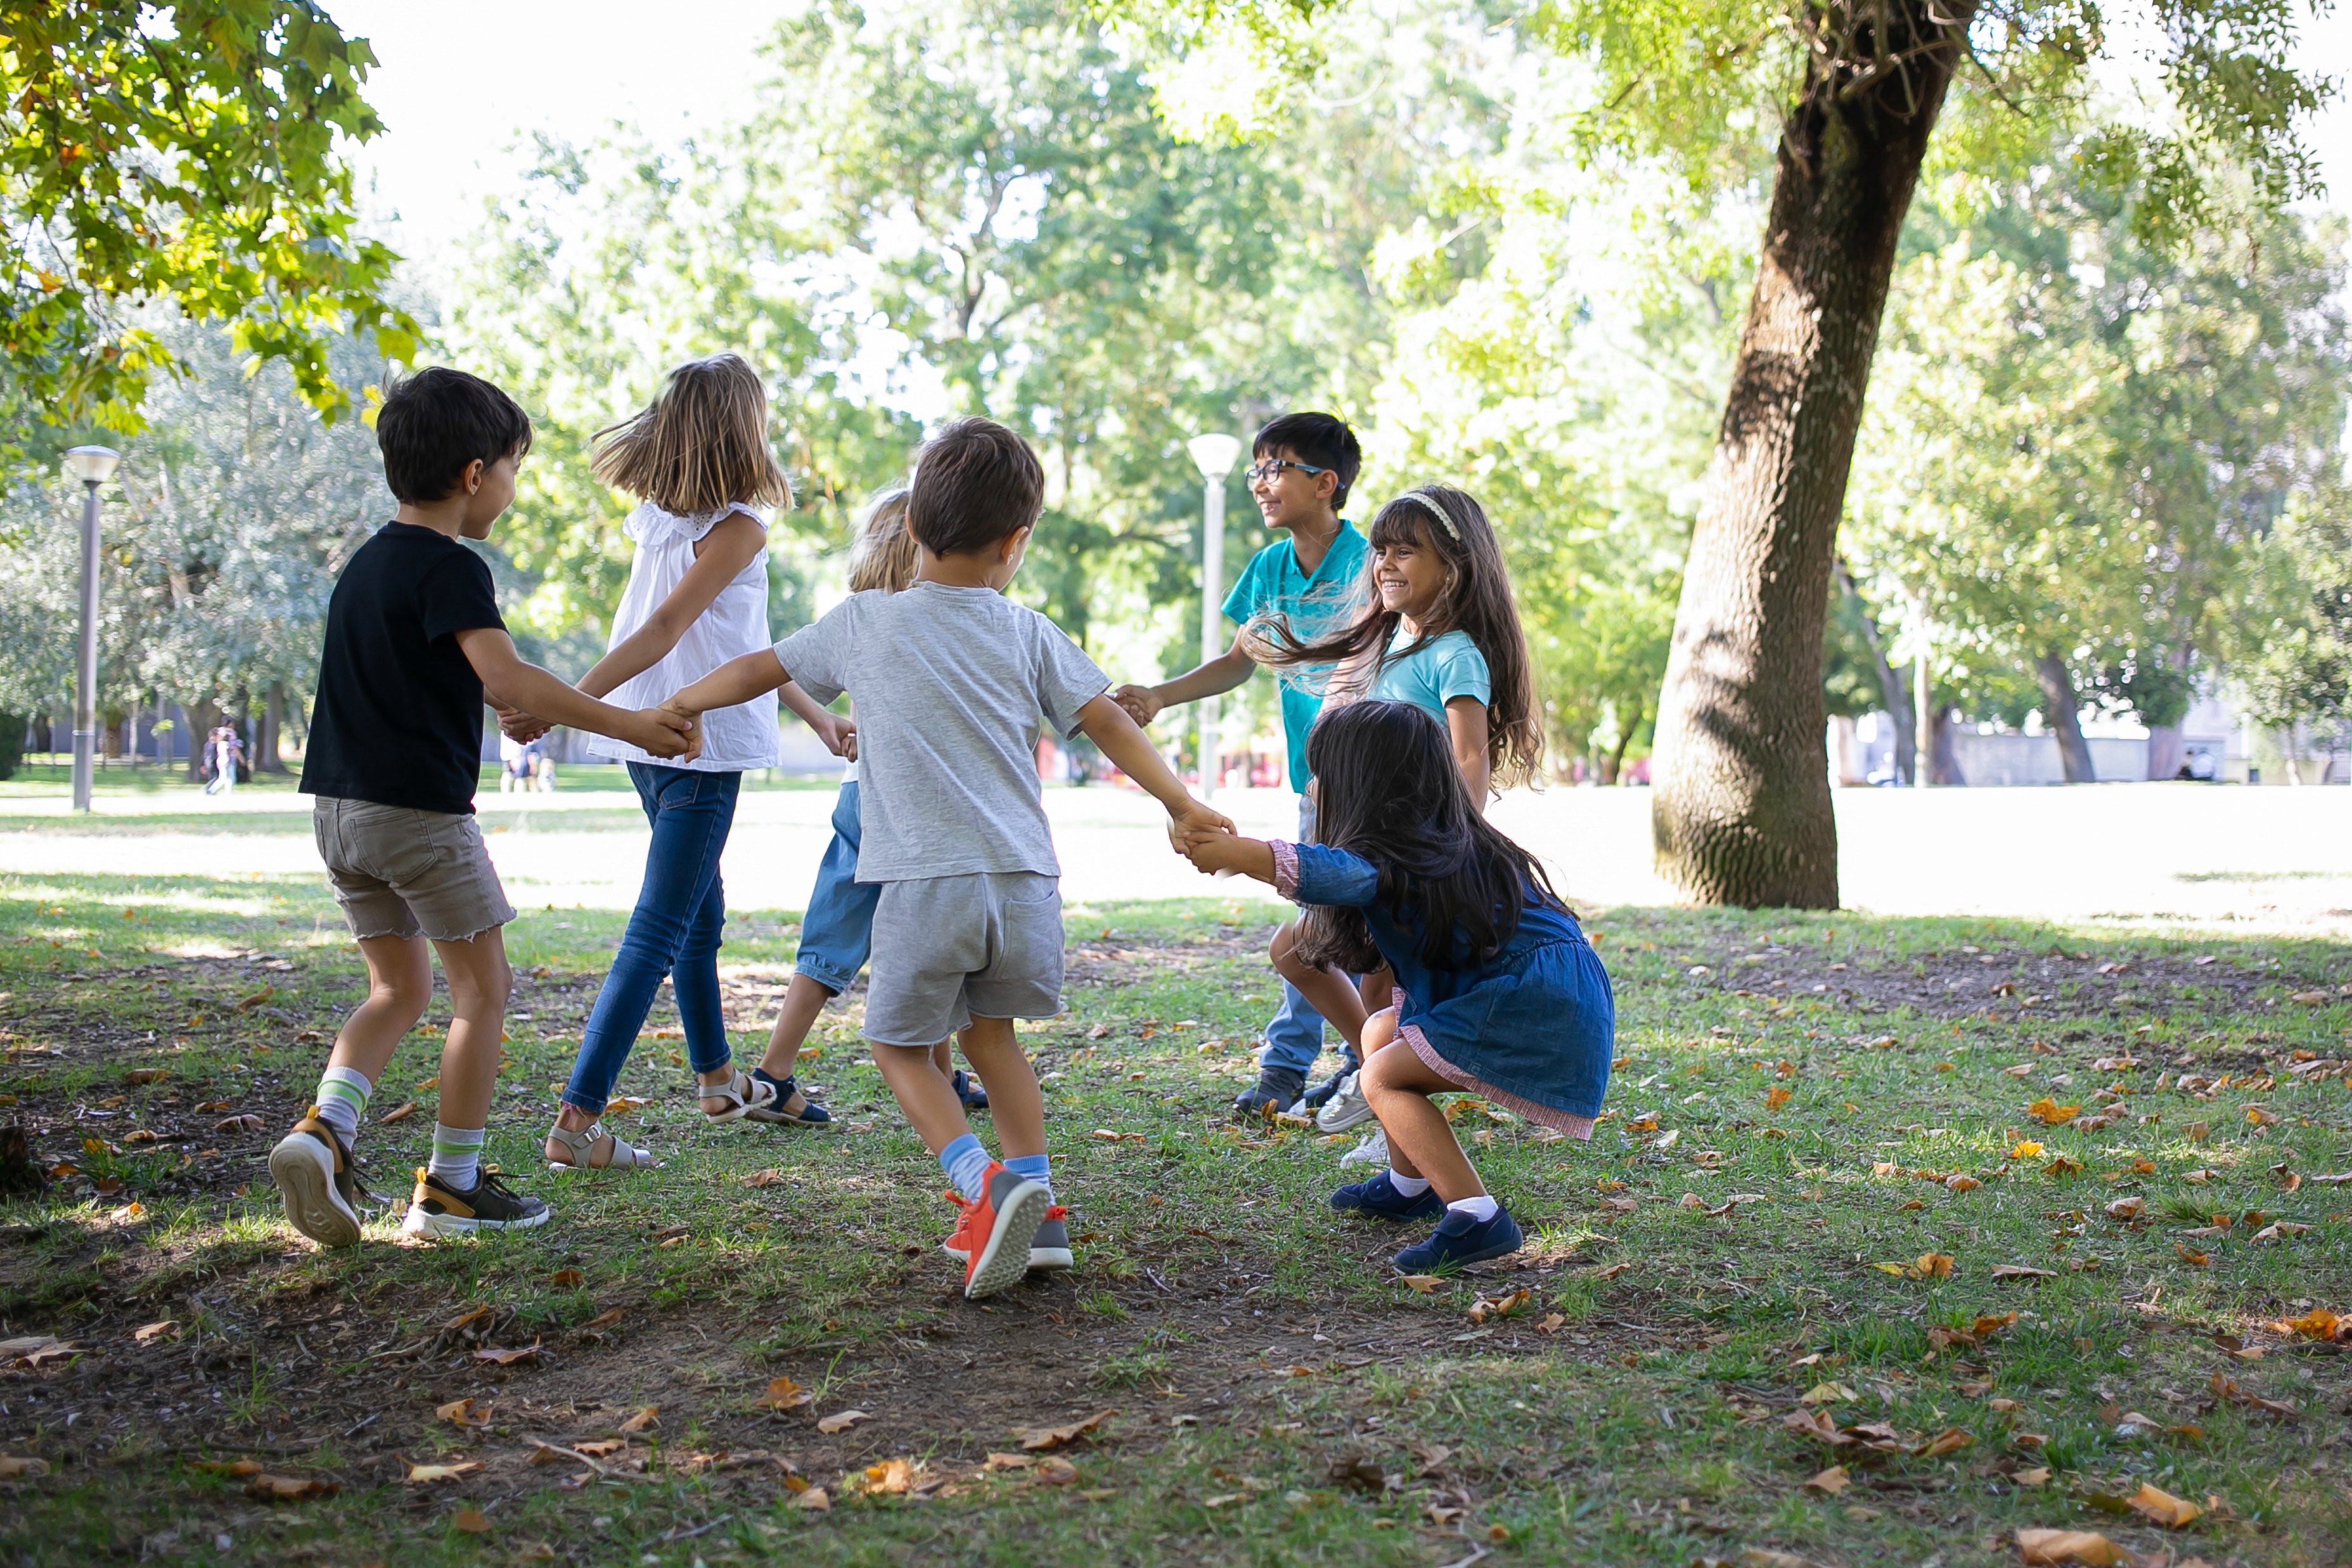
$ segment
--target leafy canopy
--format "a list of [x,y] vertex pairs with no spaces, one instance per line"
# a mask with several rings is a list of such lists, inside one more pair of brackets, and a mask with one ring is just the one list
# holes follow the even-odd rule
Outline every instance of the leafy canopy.
[[346,38],[314,0],[183,0],[148,6],[76,0],[14,0],[0,41],[0,263],[8,297],[0,326],[0,379],[13,426],[32,419],[135,430],[149,378],[176,363],[173,348],[139,310],[142,301],[170,301],[193,319],[227,322],[239,352],[288,363],[300,396],[331,418],[351,401],[329,365],[329,342],[339,329],[370,329],[385,355],[409,358],[417,325],[384,296],[396,257],[383,245],[355,235],[349,171],[337,155],[337,134],[362,142],[382,129],[360,91],[373,58],[364,40]]

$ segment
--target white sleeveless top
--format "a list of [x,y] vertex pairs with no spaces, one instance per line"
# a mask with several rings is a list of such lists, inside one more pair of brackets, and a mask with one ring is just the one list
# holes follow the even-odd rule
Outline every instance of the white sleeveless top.
[[[617,688],[604,700],[625,710],[655,706],[732,658],[772,648],[768,622],[768,555],[764,545],[685,632],[668,656]],[[613,620],[607,651],[640,630],[695,563],[694,546],[722,519],[738,511],[766,526],[757,512],[740,502],[708,516],[678,516],[646,501],[626,519],[624,531],[637,546],[626,587]],[[713,773],[774,767],[780,761],[777,700],[772,693],[740,705],[704,713],[703,753],[694,761],[655,758],[640,749],[606,736],[588,737],[589,755]]]

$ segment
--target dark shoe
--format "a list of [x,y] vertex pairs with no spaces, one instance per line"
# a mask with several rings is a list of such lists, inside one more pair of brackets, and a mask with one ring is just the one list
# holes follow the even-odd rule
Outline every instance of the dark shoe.
[[498,1173],[483,1169],[474,1188],[465,1191],[447,1186],[425,1169],[418,1169],[416,1186],[402,1230],[406,1235],[429,1237],[470,1234],[480,1231],[534,1227],[546,1222],[551,1212],[543,1201],[512,1192]]
[[1304,1073],[1297,1069],[1279,1068],[1262,1068],[1260,1079],[1255,1087],[1237,1097],[1232,1107],[1236,1120],[1255,1121],[1284,1110],[1301,1095],[1304,1086]]
[[1066,1223],[1066,1212],[1063,1205],[1054,1205],[1048,1207],[1031,1242],[1028,1268],[1038,1271],[1060,1271],[1071,1268],[1074,1261]]
[[964,1109],[968,1111],[989,1109],[989,1099],[985,1088],[979,1082],[970,1078],[964,1070],[957,1069],[951,1074],[951,1082]]
[[356,1179],[352,1145],[331,1126],[322,1121],[315,1104],[273,1148],[268,1163],[289,1220],[302,1234],[328,1247],[352,1246],[362,1239],[362,1222],[357,1207],[362,1197],[374,1197]]
[[1306,1091],[1303,1097],[1303,1110],[1307,1113],[1318,1112],[1345,1085],[1348,1079],[1358,1072],[1360,1064],[1351,1053],[1344,1057],[1341,1067],[1323,1082]]
[[793,1095],[800,1092],[794,1075],[777,1079],[763,1070],[755,1068],[751,1075],[755,1081],[771,1086],[775,1092],[765,1107],[750,1110],[747,1114],[751,1120],[766,1123],[821,1127],[832,1125],[832,1119],[825,1108],[803,1098],[803,1110],[795,1114],[785,1110]]
[[1389,1171],[1384,1169],[1370,1180],[1337,1189],[1328,1199],[1329,1207],[1339,1212],[1361,1214],[1370,1217],[1400,1222],[1442,1215],[1446,1206],[1433,1186],[1424,1188],[1418,1195],[1408,1197],[1395,1187]]
[[1400,1274],[1426,1274],[1455,1270],[1467,1265],[1507,1256],[1520,1249],[1525,1237],[1507,1210],[1498,1207],[1496,1215],[1481,1223],[1462,1212],[1449,1210],[1439,1222],[1433,1234],[1425,1241],[1399,1252],[1391,1261]]

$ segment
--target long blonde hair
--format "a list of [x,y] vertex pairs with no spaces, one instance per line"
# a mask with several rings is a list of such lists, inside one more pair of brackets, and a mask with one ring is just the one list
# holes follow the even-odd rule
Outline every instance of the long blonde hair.
[[902,486],[883,491],[872,502],[854,541],[847,584],[852,593],[877,590],[893,593],[903,591],[913,583],[919,564],[918,546],[906,526],[909,490]]
[[757,373],[741,356],[729,353],[688,362],[671,370],[659,395],[636,416],[595,433],[591,471],[605,482],[679,516],[707,515],[738,503],[789,504],[790,483],[768,444],[766,391]]

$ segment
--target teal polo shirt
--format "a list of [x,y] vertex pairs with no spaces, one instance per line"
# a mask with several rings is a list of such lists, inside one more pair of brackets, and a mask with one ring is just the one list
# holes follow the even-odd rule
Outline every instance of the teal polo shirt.
[[[1287,535],[1254,555],[1223,605],[1224,615],[1238,625],[1278,618],[1300,641],[1317,641],[1341,629],[1358,610],[1360,582],[1370,549],[1364,538],[1344,520],[1315,573],[1303,573],[1291,539]],[[1288,755],[1287,775],[1294,790],[1303,794],[1310,777],[1306,758],[1306,739],[1323,704],[1320,694],[1294,679],[1280,681],[1279,701]]]

